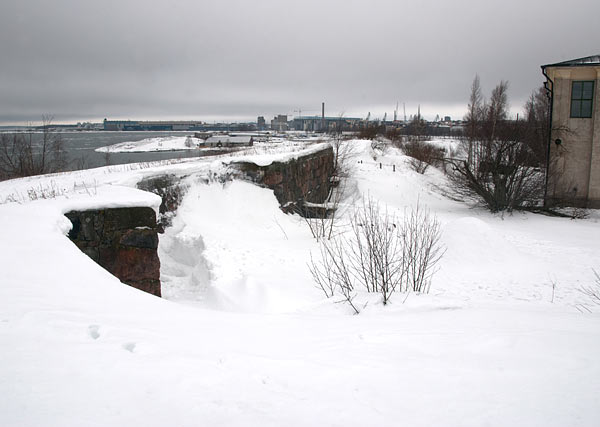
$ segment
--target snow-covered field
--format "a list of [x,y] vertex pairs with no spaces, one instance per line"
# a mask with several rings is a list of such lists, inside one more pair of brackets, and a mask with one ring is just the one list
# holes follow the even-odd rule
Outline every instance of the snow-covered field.
[[139,141],[125,142],[115,144],[103,147],[99,147],[94,151],[105,153],[125,153],[167,151],[176,151],[198,149],[197,145],[200,140],[186,136],[169,136],[167,137],[159,137],[147,138]]
[[[600,269],[600,214],[592,210],[588,219],[574,220],[521,213],[499,216],[443,197],[435,187],[445,185],[444,175],[432,167],[422,176],[408,168],[406,158],[395,149],[374,153],[365,141],[355,141],[347,203],[368,194],[399,214],[418,202],[429,207],[441,222],[446,252],[428,295],[396,295],[386,308],[373,296],[359,315],[352,315],[348,307],[325,298],[313,284],[306,262],[319,249],[303,219],[282,213],[271,191],[240,181],[204,184],[207,176],[226,172],[231,156],[164,162],[157,164],[115,166],[0,183],[0,216],[4,228],[0,245],[0,426],[172,425],[313,426],[317,425],[596,426],[600,419],[600,310],[579,289],[594,282],[592,268]],[[156,298],[122,284],[79,251],[65,236],[70,226],[63,212],[100,206],[157,205],[157,197],[132,188],[141,178],[162,173],[180,173],[189,187],[172,225],[160,238],[161,277],[164,299]],[[281,144],[277,150],[259,146],[238,155],[262,164],[302,153],[300,144]]]

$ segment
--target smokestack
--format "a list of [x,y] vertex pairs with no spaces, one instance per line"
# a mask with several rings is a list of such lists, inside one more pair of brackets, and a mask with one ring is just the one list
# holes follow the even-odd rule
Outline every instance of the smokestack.
[[322,115],[321,126],[321,130],[323,130],[325,126],[325,104],[326,103],[322,102]]

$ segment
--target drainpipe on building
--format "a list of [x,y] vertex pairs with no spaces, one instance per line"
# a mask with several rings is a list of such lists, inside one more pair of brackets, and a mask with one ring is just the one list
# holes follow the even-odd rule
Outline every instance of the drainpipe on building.
[[[544,199],[543,204],[545,208],[546,206],[548,187],[549,173],[550,159],[550,152],[552,140],[552,129],[553,107],[553,89],[554,83],[549,77],[544,66],[542,66],[542,72],[547,80],[544,85],[550,100],[549,108],[550,110],[549,114],[548,133],[547,155],[546,162],[546,171],[544,191]],[[548,82],[550,82],[550,87],[548,87]]]

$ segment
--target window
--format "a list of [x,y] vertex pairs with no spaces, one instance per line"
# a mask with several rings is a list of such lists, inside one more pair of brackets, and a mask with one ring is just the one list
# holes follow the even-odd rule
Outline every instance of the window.
[[571,106],[571,118],[592,118],[592,107],[594,87],[594,81],[572,81]]

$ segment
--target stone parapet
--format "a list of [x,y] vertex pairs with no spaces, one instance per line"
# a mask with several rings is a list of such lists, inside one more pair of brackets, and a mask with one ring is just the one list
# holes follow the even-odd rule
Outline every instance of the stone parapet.
[[154,210],[148,207],[131,207],[129,208],[120,208],[80,211],[72,211],[65,214],[72,223],[73,227],[68,236],[82,251],[97,263],[124,283],[141,290],[161,297],[160,272],[160,261],[157,253],[158,243],[156,216]]

